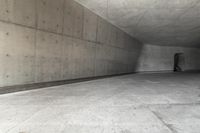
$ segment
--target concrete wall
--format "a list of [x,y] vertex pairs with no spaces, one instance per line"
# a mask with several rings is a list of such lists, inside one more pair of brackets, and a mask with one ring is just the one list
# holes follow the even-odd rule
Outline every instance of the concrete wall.
[[185,70],[200,70],[200,49],[198,48],[179,47],[160,46],[152,45],[147,45],[144,45],[139,59],[138,58],[138,62],[137,71],[169,71],[173,70],[174,64],[174,57],[175,53],[184,53],[185,62],[183,68]]
[[72,79],[108,75],[126,73],[135,71],[136,64],[141,50],[142,45],[137,41],[128,35],[82,6],[71,0],[0,0],[0,87],[13,85],[34,83]]

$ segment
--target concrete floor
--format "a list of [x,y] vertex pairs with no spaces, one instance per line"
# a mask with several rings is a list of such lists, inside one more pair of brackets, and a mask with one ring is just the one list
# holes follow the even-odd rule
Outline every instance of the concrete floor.
[[172,73],[170,74],[138,74],[122,76],[79,83],[46,88],[42,89],[3,95],[0,96],[0,133],[200,133],[200,74],[194,73]]

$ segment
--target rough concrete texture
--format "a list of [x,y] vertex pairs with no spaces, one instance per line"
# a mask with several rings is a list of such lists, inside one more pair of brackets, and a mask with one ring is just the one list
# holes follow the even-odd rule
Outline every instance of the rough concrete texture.
[[101,16],[107,20],[120,28],[139,40],[144,43],[151,44],[173,46],[188,46],[199,47],[200,39],[200,14],[200,0],[75,0],[78,2]]
[[[76,2],[72,0],[0,0],[0,79],[0,87],[23,84],[54,81],[78,78],[90,77],[133,72],[135,68],[135,63],[129,60],[136,60],[135,55],[139,56],[139,53],[142,46],[138,41],[130,37],[130,36],[82,6]],[[99,67],[103,65],[105,67]]]
[[193,70],[200,70],[200,60],[199,62],[200,54],[200,49],[196,48],[177,47],[164,46],[148,45],[144,45],[139,58],[138,60],[137,69],[136,71],[172,71],[174,66],[174,55],[177,53],[183,53],[184,60],[181,66],[182,70],[188,71]]
[[196,73],[173,73],[169,74],[136,74],[85,82],[67,85],[46,88],[39,90],[21,92],[3,95],[0,96],[0,133],[62,133],[66,132],[71,133],[199,133],[200,127],[200,81],[199,83],[200,74]]

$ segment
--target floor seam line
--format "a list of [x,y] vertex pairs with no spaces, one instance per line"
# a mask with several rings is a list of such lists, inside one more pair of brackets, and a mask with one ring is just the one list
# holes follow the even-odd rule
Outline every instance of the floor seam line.
[[156,112],[149,109],[158,120],[165,126],[173,133],[178,133],[171,125],[166,123],[161,116],[159,116]]

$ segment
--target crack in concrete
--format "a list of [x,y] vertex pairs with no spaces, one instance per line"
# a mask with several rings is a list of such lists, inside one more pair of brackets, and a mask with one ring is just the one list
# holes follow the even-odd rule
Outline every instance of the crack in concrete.
[[158,117],[158,121],[159,119],[162,123],[164,125],[173,133],[178,133],[174,128],[172,124],[170,124],[166,123],[160,115],[154,111],[150,110],[156,117],[157,119]]

